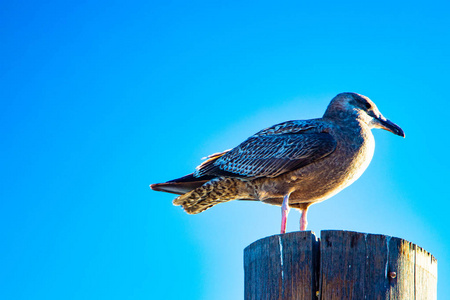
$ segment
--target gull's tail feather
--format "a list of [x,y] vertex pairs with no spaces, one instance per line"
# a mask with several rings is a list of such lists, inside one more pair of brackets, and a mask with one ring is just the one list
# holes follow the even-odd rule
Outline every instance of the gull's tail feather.
[[188,214],[197,214],[217,204],[235,199],[248,200],[251,198],[248,193],[242,193],[247,190],[246,183],[236,178],[226,178],[220,177],[209,181],[201,186],[189,192],[174,199],[173,204],[182,206]]
[[182,195],[191,191],[201,186],[215,177],[211,176],[203,176],[198,178],[194,177],[192,173],[183,177],[166,182],[162,183],[151,184],[150,187],[152,190],[166,192],[175,194]]

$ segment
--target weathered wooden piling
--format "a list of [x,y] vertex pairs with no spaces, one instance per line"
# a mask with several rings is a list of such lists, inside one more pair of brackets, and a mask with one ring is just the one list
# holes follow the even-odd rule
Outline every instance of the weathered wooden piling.
[[388,236],[345,231],[330,231],[321,231],[320,240],[311,232],[295,232],[267,237],[253,243],[244,250],[245,292],[245,300],[280,299],[284,300],[299,299],[347,299],[389,299],[404,300],[437,298],[437,261],[432,255],[420,247],[402,239]]

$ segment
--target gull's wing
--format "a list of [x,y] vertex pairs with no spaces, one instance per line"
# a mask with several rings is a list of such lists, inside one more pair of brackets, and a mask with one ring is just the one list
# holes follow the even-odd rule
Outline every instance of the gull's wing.
[[199,177],[206,175],[248,177],[275,177],[287,172],[297,169],[312,163],[328,155],[334,151],[336,147],[336,142],[332,136],[323,129],[320,123],[316,120],[308,121],[291,121],[279,124],[263,130],[252,136],[238,146],[228,151],[218,154],[211,159],[199,166],[193,176]]

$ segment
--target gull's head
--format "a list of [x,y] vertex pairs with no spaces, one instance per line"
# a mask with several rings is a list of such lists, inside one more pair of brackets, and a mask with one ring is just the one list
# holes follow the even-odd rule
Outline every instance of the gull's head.
[[324,115],[324,118],[344,120],[344,121],[349,118],[353,119],[357,119],[367,124],[371,128],[381,128],[400,136],[405,137],[403,130],[397,125],[385,118],[380,112],[374,102],[367,97],[356,93],[347,92],[339,94],[332,99]]

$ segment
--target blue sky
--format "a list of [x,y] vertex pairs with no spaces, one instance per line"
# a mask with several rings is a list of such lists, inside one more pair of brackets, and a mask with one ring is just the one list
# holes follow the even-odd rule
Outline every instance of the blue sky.
[[[340,229],[391,235],[406,239],[430,251],[438,260],[439,300],[450,294],[450,249],[448,178],[449,168],[447,126],[448,88],[450,64],[449,5],[445,1],[364,3],[360,1],[283,2],[201,1],[79,1],[75,3],[50,1],[1,1],[0,6],[0,119],[1,125],[0,172],[0,299],[241,299],[243,295],[243,249],[253,241],[279,232],[280,208],[259,203],[232,202],[217,206],[199,215],[191,216],[171,204],[172,195],[150,191],[149,184],[168,180],[190,173],[204,156],[233,147],[258,130],[286,120],[321,117],[331,97],[340,92],[351,91],[370,96],[385,116],[401,126],[407,135],[404,139],[382,130],[375,130],[376,150],[371,165],[357,182],[331,199],[311,207],[308,217],[310,230]],[[287,231],[298,230],[299,213],[291,212]]]

